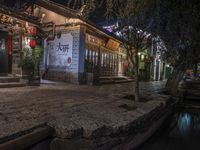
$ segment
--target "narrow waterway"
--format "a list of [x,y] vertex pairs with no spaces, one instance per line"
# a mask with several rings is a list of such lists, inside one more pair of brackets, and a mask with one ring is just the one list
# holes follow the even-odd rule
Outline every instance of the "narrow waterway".
[[145,143],[140,147],[136,150],[200,150],[200,106],[200,100],[199,103],[187,103],[183,105],[186,107],[177,108],[172,116],[169,117],[161,128]]

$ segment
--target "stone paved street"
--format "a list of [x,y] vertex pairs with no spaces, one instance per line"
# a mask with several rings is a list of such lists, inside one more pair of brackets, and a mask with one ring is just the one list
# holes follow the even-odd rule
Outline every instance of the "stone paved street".
[[43,85],[39,87],[28,87],[4,89],[0,89],[0,139],[6,136],[8,136],[41,124],[46,123],[58,129],[59,127],[58,135],[62,137],[67,135],[59,132],[63,130],[69,130],[75,124],[84,128],[85,130],[85,136],[89,135],[92,128],[97,128],[94,126],[98,121],[98,124],[113,124],[116,126],[127,123],[132,116],[139,116],[153,109],[152,106],[160,104],[163,101],[157,93],[150,96],[148,92],[144,92],[145,90],[152,91],[162,88],[164,86],[164,82],[151,82],[149,83],[141,83],[142,95],[146,94],[149,98],[154,100],[145,103],[139,102],[134,104],[138,108],[134,111],[130,112],[125,109],[118,107],[124,104],[134,105],[131,100],[123,99],[123,96],[133,91],[133,83],[118,84],[98,86],[89,86],[85,85],[81,86],[67,84],[51,85]]

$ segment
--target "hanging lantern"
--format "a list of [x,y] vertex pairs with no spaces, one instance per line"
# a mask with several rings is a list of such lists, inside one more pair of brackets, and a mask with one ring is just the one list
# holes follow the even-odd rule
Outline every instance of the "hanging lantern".
[[29,29],[31,35],[34,36],[37,34],[37,28],[35,27],[30,27],[30,31]]
[[37,44],[37,43],[35,39],[31,39],[29,45],[33,50],[36,46]]

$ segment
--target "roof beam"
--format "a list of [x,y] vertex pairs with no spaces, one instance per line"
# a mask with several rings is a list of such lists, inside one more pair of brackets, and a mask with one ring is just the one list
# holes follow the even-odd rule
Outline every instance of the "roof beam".
[[28,22],[34,25],[39,26],[40,24],[38,18],[36,18],[32,16],[30,16],[26,14],[15,11],[12,9],[5,6],[1,4],[0,5],[0,13],[10,16],[25,22]]

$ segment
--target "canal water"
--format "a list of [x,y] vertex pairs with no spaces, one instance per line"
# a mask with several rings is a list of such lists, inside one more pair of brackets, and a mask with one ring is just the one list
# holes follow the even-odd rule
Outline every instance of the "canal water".
[[179,108],[176,109],[173,115],[169,117],[161,128],[145,143],[140,147],[136,150],[200,150],[200,108],[199,110],[200,103],[198,104],[192,104],[186,103],[183,107]]

